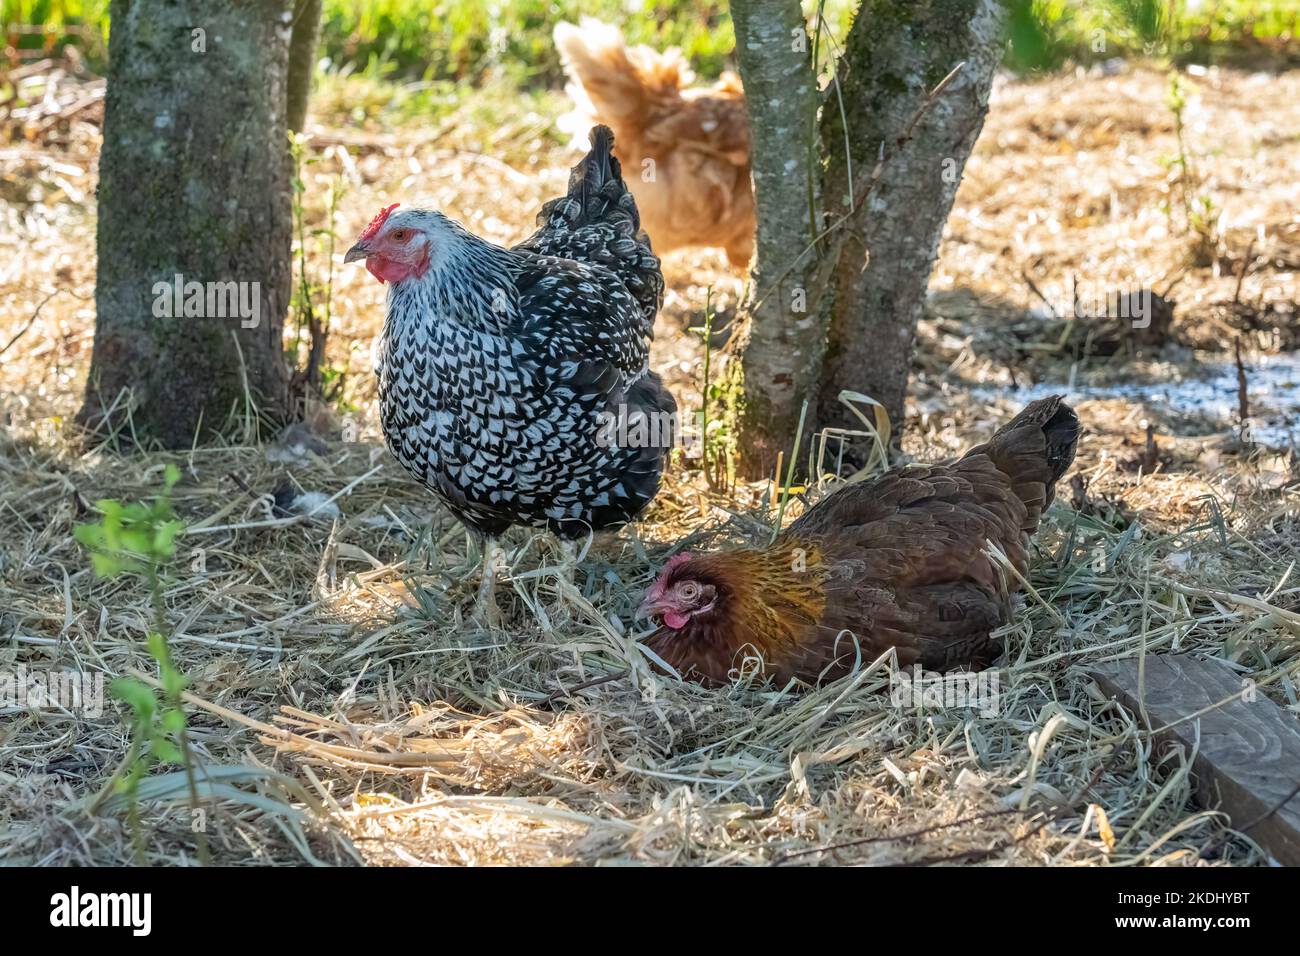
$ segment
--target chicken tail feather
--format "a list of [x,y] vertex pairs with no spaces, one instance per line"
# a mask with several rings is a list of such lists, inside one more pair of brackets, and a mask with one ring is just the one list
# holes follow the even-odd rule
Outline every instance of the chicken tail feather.
[[658,259],[653,253],[649,239],[643,230],[635,200],[622,177],[620,163],[613,153],[614,134],[608,126],[600,125],[591,129],[589,153],[572,168],[566,195],[546,202],[537,217],[538,231],[515,249],[603,266],[617,273],[637,302],[646,321],[646,332],[652,337],[654,317],[662,303],[664,283]]
[[1042,512],[1054,499],[1055,485],[1073,463],[1080,431],[1079,420],[1073,409],[1058,395],[1032,402],[1009,422],[1000,428],[988,442],[972,449],[965,457],[984,455],[1010,479],[1014,491],[1028,508],[1027,532],[1032,534],[1037,528]]
[[[572,233],[590,225],[608,223],[616,227],[616,232],[647,243],[640,229],[640,217],[634,199],[622,177],[621,165],[613,154],[614,134],[608,126],[599,125],[591,128],[589,151],[570,171],[566,195],[551,200],[544,204],[537,217],[538,226],[556,236]],[[557,250],[545,249],[545,237],[540,234],[525,242],[523,246],[540,245],[535,251],[557,254]]]
[[[614,136],[611,129],[604,125],[597,125],[590,132],[590,152],[571,170],[568,188],[569,197],[580,197],[583,212],[592,219],[599,218],[611,198],[617,201],[628,193],[622,180],[620,163],[613,155]],[[634,228],[639,228],[639,217],[634,203],[628,203],[628,211],[633,220]]]
[[646,47],[627,48],[622,32],[616,27],[585,16],[579,25],[563,22],[554,29],[554,40],[574,92],[582,95],[574,99],[587,101],[596,115],[609,119],[615,126],[644,117],[648,108],[655,102],[676,100],[681,89],[689,85],[694,78],[680,52],[675,50],[659,53]]
[[1055,395],[1031,403],[1009,422],[997,431],[991,444],[1019,429],[1032,428],[1039,430],[1044,438],[1044,458],[1051,472],[1051,479],[1053,483],[1061,478],[1073,462],[1080,431],[1080,424],[1076,414],[1060,395]]

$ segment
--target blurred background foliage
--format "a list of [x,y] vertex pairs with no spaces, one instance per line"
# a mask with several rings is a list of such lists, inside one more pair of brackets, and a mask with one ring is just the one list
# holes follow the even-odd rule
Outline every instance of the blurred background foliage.
[[[440,84],[481,83],[498,79],[529,88],[558,86],[563,78],[550,34],[554,23],[587,14],[621,25],[631,43],[681,47],[702,79],[712,78],[729,65],[734,40],[726,0],[324,0],[321,58],[328,71]],[[1117,57],[1162,56],[1178,62],[1229,63],[1275,67],[1300,65],[1300,0],[1009,0],[1014,8],[1006,66],[1019,73],[1058,69],[1070,63],[1089,64]],[[0,15],[5,47],[0,69],[72,45],[79,49],[91,70],[102,70],[106,49],[109,0],[0,0]],[[821,6],[834,35],[842,38],[857,4],[854,0],[803,0],[810,15]]]

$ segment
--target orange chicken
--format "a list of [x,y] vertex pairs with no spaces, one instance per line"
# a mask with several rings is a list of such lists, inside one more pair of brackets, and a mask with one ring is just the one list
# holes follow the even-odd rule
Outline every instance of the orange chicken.
[[733,267],[741,271],[748,266],[754,244],[755,218],[751,181],[749,127],[742,87],[736,74],[726,73],[711,87],[692,86],[695,77],[678,49],[659,53],[645,46],[627,47],[619,29],[588,17],[579,24],[559,23],[553,35],[571,83],[567,87],[586,126],[595,121],[613,128],[617,157],[622,161],[644,225],[657,254],[685,247],[722,247]]

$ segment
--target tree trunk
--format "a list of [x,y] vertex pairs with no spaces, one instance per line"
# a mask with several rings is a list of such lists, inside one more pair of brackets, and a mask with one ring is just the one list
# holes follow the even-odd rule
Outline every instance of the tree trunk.
[[[884,153],[892,153],[882,167],[878,184],[864,205],[862,222],[844,241],[825,301],[829,326],[816,426],[861,427],[837,398],[843,389],[866,393],[887,407],[897,437],[902,431],[905,398],[917,323],[923,313],[930,273],[964,166],[984,122],[993,75],[1002,55],[1005,8],[999,0],[864,0],[847,38],[838,78],[849,125],[847,137],[854,181]],[[850,180],[844,124],[834,99],[824,109],[822,132],[828,163],[823,189],[830,215],[845,211]],[[896,143],[933,88],[962,60],[966,65],[920,119],[909,142]]]
[[290,43],[287,85],[287,126],[291,132],[301,132],[304,126],[321,28],[322,0],[296,0],[292,33]]
[[751,478],[769,475],[780,450],[790,451],[803,399],[811,398],[821,358],[823,330],[808,308],[802,270],[810,263],[813,213],[817,207],[816,176],[812,170],[817,98],[805,25],[798,0],[736,0],[730,5],[736,33],[736,50],[752,131],[751,163],[757,210],[757,239],[749,295],[743,311],[746,321],[737,344],[738,361],[733,366],[738,421],[742,436],[740,470]]
[[178,448],[225,430],[233,412],[247,415],[250,398],[269,423],[286,420],[290,412],[282,337],[283,322],[290,295],[291,199],[286,127],[287,79],[292,0],[208,0],[196,16],[190,5],[160,0],[112,0],[109,73],[98,198],[97,328],[82,423],[95,429],[117,429],[128,420],[124,393],[130,391],[130,437]]

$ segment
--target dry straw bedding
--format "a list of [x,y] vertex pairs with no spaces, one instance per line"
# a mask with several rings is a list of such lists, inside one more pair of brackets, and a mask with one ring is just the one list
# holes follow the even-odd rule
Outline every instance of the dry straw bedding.
[[[1217,437],[1172,420],[1159,437],[1171,460],[1153,475],[1133,467],[1143,403],[1086,403],[1078,472],[1090,479],[1085,500],[1065,488],[1039,541],[1029,593],[1006,633],[999,714],[894,707],[887,695],[890,661],[865,661],[858,675],[805,694],[749,683],[709,691],[653,673],[635,641],[631,611],[667,548],[757,539],[773,518],[760,486],[718,495],[678,469],[643,523],[592,543],[570,590],[551,573],[560,555],[547,536],[513,531],[507,629],[489,633],[459,617],[475,588],[474,556],[460,528],[382,452],[368,409],[372,386],[362,372],[379,315],[379,290],[350,272],[338,278],[331,362],[351,370],[361,436],[353,444],[327,438],[316,451],[236,444],[183,454],[86,452],[70,445],[59,422],[74,413],[84,379],[93,319],[90,209],[67,194],[5,213],[0,245],[24,247],[24,264],[0,266],[0,347],[22,328],[47,290],[63,288],[4,357],[4,430],[0,448],[0,665],[155,673],[143,646],[149,596],[133,582],[96,580],[71,532],[94,498],[142,499],[158,489],[166,461],[182,466],[176,508],[190,525],[164,595],[177,663],[189,676],[193,742],[213,804],[207,827],[214,857],[224,863],[944,863],[1253,865],[1264,857],[1219,814],[1193,804],[1186,753],[1154,758],[1141,720],[1098,693],[1087,674],[1095,663],[1147,653],[1202,654],[1226,660],[1292,714],[1297,705],[1296,491],[1286,459],[1222,454],[1214,471],[1200,466]],[[1103,283],[1166,274],[1177,256],[1153,209],[1161,193],[1170,131],[1160,118],[1161,77],[1144,72],[1002,85],[945,242],[935,285],[974,290],[1020,320],[1035,303],[1017,277],[1022,258],[1041,277],[1084,271]],[[113,708],[94,721],[59,712],[8,712],[0,725],[0,862],[125,863],[133,853],[120,809],[84,810],[127,751],[126,725]],[[509,135],[514,175],[502,174],[489,135],[469,128],[436,138],[396,133],[380,148],[344,147],[349,131],[321,128],[328,155],[310,176],[353,176],[338,226],[345,235],[418,168],[434,197],[501,241],[521,234],[540,200],[559,185],[568,156],[534,139],[547,117],[521,117]],[[1265,221],[1275,262],[1295,250],[1277,190],[1295,177],[1298,78],[1214,74],[1196,102],[1207,131],[1233,119],[1252,143],[1223,138],[1201,163],[1228,197],[1258,186],[1258,202],[1240,205],[1242,236]],[[969,397],[973,384],[1005,382],[1006,369],[982,350],[978,327],[955,343],[940,318],[927,324],[916,387],[913,453],[943,455],[982,435],[1017,402],[987,408]],[[690,403],[699,347],[673,325],[697,320],[705,285],[730,286],[713,253],[670,257],[671,298],[655,360]],[[143,817],[152,861],[193,861],[189,814],[175,776],[152,779]],[[92,186],[97,131],[89,120],[51,145],[74,191]],[[1190,321],[1232,282],[1205,269],[1183,280]],[[322,494],[316,514],[275,517],[265,496],[285,487]],[[1250,275],[1251,295],[1295,297],[1294,276],[1277,264]],[[1089,221],[1088,200],[1118,169],[1133,179],[1114,188],[1120,210]],[[5,174],[37,180],[28,147],[5,147]],[[1074,157],[1086,145],[1091,160],[1061,168],[1053,156]],[[964,351],[963,375],[944,374]]]

